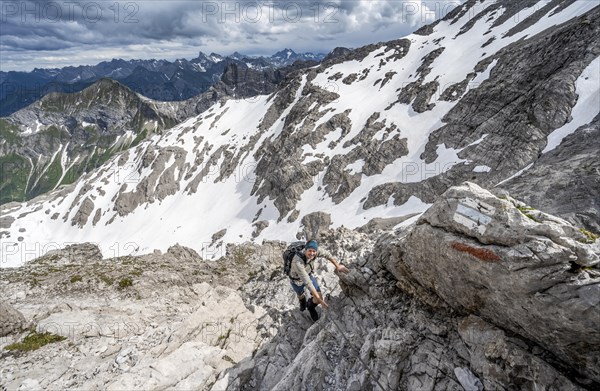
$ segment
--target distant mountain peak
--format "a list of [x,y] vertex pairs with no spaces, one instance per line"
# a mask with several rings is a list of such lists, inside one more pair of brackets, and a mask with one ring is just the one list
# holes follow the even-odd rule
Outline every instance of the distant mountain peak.
[[[227,57],[212,51],[209,55],[199,50],[197,57],[190,60],[183,58],[172,61],[160,59],[139,59],[125,60],[121,58],[115,58],[92,65],[83,65],[49,69],[37,68],[30,72],[0,72],[3,83],[10,83],[16,86],[16,92],[8,94],[12,89],[0,90],[0,116],[7,116],[38,100],[48,92],[74,92],[79,91],[102,78],[117,80],[134,91],[155,100],[166,101],[178,101],[188,99],[204,92],[222,74],[226,59],[242,62],[248,67],[255,70],[276,69],[292,65],[297,61],[321,61],[325,55],[308,53],[297,53],[288,47],[273,55],[251,56],[236,51]],[[33,94],[26,92],[32,90],[37,91]]]
[[196,59],[210,60],[210,57],[212,57],[212,53],[211,55],[206,55],[204,52],[200,51],[199,50],[197,58]]
[[243,54],[238,52],[239,51],[235,51],[235,52],[228,56],[227,57],[239,60],[243,58],[246,58],[247,56]]
[[284,49],[278,52],[271,56],[273,58],[278,58],[289,59],[289,58],[297,56],[297,54],[294,50],[287,48]]

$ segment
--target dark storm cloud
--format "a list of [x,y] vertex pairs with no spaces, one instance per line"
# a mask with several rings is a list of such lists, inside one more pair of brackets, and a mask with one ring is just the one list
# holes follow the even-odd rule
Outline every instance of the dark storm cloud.
[[250,54],[270,54],[285,47],[290,47],[297,51],[329,51],[335,46],[358,46],[375,41],[394,39],[407,34],[426,22],[432,22],[431,11],[440,3],[457,5],[459,1],[345,1],[290,1],[286,0],[260,1],[98,1],[4,1],[0,2],[0,30],[1,70],[28,70],[34,67],[47,67],[94,63],[114,57],[133,58],[161,58],[194,57],[198,50],[219,52],[225,54],[238,51]]

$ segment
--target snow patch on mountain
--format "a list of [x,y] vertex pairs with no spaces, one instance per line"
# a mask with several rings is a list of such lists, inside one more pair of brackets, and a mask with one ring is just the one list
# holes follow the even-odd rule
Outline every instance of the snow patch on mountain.
[[576,82],[576,91],[579,97],[576,104],[573,108],[572,115],[573,119],[562,127],[552,132],[548,137],[548,144],[542,153],[548,152],[556,148],[562,141],[566,137],[574,132],[580,127],[592,121],[600,112],[600,94],[598,88],[600,85],[600,57],[598,57],[586,68]]

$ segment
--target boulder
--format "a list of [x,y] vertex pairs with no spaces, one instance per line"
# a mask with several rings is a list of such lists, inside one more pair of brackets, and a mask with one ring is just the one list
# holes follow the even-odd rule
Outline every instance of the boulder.
[[561,359],[575,370],[596,381],[600,380],[600,281],[598,241],[591,243],[579,229],[565,221],[529,208],[507,196],[503,200],[476,185],[468,183],[450,188],[419,220],[415,228],[398,244],[397,255],[386,267],[401,281],[412,281],[417,288],[413,292],[433,292],[453,308],[465,313],[478,315],[490,322],[534,341]]
[[19,332],[25,323],[25,319],[23,315],[9,304],[5,301],[0,301],[0,337],[6,336],[16,332]]

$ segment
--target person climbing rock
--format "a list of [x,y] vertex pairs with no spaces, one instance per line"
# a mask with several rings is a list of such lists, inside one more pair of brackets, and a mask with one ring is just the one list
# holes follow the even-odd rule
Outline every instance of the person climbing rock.
[[[338,272],[347,273],[349,270],[344,266],[336,261],[332,254],[323,249],[320,249],[316,240],[309,240],[303,247],[296,244],[295,250],[290,255],[293,253],[289,269],[290,284],[297,295],[300,302],[300,310],[303,311],[307,308],[313,321],[317,321],[320,318],[316,308],[320,303],[324,308],[328,308],[328,304],[324,300],[318,283],[314,275],[314,260],[320,257],[328,259],[335,267]],[[307,288],[313,297],[309,300],[306,299],[305,288]]]

